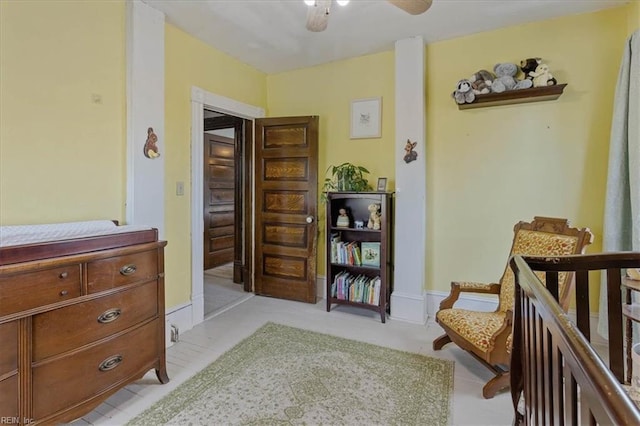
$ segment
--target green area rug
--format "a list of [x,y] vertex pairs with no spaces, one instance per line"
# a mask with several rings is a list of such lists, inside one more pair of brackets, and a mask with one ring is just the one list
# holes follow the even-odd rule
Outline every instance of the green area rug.
[[454,363],[447,361],[272,323],[268,323],[262,327],[130,422],[129,425],[225,425],[232,424],[255,425],[371,425],[375,424],[430,425],[449,425]]

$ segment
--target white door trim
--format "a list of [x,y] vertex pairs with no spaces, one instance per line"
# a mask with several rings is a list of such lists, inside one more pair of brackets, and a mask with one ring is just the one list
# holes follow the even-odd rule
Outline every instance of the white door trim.
[[226,97],[208,92],[198,87],[192,86],[191,95],[192,110],[191,115],[191,272],[192,286],[191,297],[193,326],[204,320],[204,303],[203,272],[204,258],[202,236],[204,232],[203,209],[203,184],[203,156],[204,142],[203,138],[204,128],[204,108],[211,110],[250,120],[265,117],[265,109],[243,103]]

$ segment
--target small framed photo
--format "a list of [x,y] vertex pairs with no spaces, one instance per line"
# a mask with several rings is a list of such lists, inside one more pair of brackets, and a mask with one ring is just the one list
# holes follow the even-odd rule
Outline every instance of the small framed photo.
[[359,99],[351,101],[351,118],[350,139],[375,138],[381,138],[381,97]]
[[365,266],[380,267],[380,242],[362,242],[361,245],[362,265]]
[[385,192],[386,191],[387,179],[386,177],[379,177],[377,183],[377,191],[381,192]]

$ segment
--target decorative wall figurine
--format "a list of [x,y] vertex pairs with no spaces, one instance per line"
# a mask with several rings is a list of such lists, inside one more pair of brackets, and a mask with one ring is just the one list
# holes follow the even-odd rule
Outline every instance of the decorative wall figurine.
[[413,150],[417,146],[417,141],[412,143],[409,139],[408,139],[404,149],[406,153],[403,159],[404,159],[405,163],[409,163],[417,159],[417,152]]
[[144,155],[148,158],[152,159],[159,158],[160,154],[156,143],[158,139],[156,134],[154,132],[152,127],[149,127],[147,132],[148,134],[144,147]]

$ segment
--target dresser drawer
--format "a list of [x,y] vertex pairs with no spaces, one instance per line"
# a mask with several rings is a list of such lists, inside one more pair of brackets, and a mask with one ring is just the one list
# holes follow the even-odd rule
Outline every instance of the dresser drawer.
[[[6,423],[1,420],[4,419],[17,418],[19,413],[18,412],[18,375],[16,374],[0,381],[0,423]],[[9,421],[8,423],[18,423]]]
[[17,369],[18,345],[18,322],[16,321],[11,322],[0,325],[0,377]]
[[151,368],[158,355],[159,339],[159,318],[145,325],[117,338],[57,360],[53,362],[44,363],[33,368],[33,415],[35,419],[42,418],[86,400],[88,396],[95,396],[122,381],[144,373],[143,369],[147,366]]
[[66,300],[80,295],[80,264],[73,264],[67,266],[13,275],[0,276],[0,316],[18,312]]
[[69,306],[34,316],[33,321],[33,360],[37,361],[56,354],[62,353],[109,336],[157,315],[157,281],[152,281],[137,287],[94,300]]
[[157,264],[157,250],[108,258],[88,263],[87,267],[88,279],[88,293],[94,293],[110,289],[115,287],[127,285],[132,283],[155,279],[158,273]]

